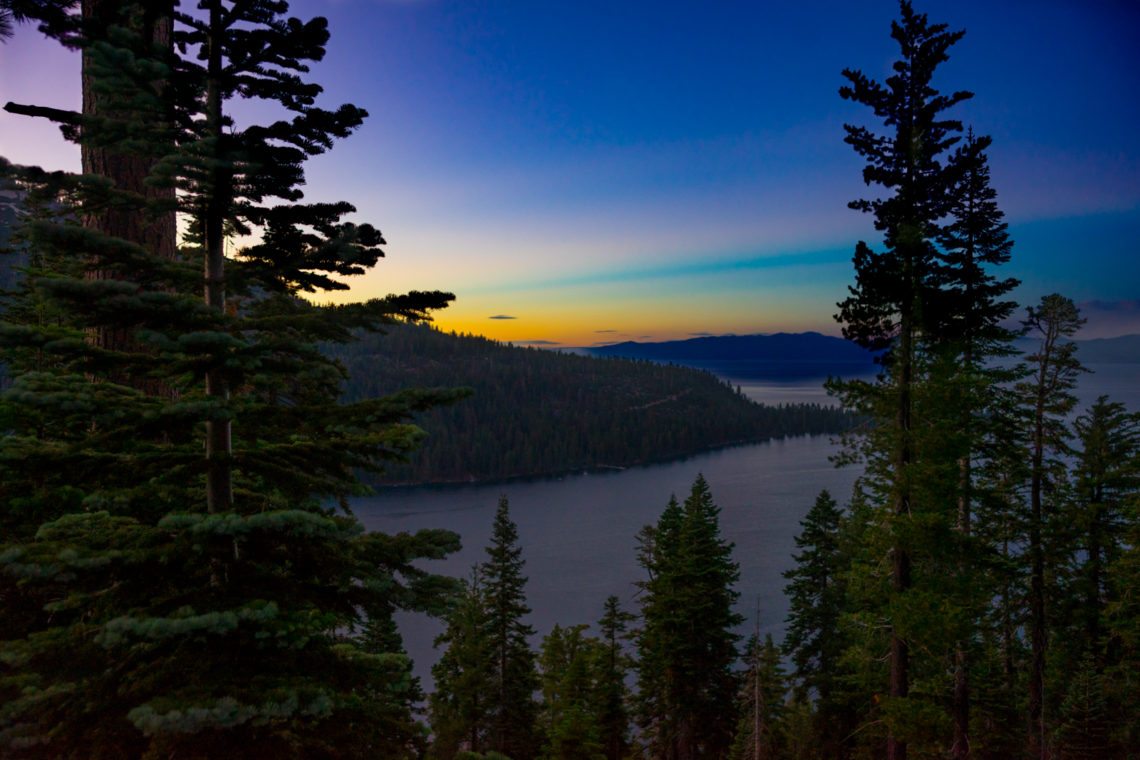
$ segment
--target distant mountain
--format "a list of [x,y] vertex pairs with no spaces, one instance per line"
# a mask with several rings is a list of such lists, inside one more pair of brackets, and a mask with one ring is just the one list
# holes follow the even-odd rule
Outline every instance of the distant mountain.
[[586,349],[592,355],[646,360],[661,363],[671,363],[708,369],[723,377],[783,379],[825,377],[832,375],[850,376],[871,373],[875,368],[873,354],[846,340],[814,332],[761,335],[733,335],[702,337],[685,340],[650,343],[627,342]]
[[[1131,334],[1112,338],[1078,340],[1074,341],[1078,347],[1076,358],[1084,364],[1121,364],[1140,363],[1140,334]],[[1039,340],[1032,337],[1022,337],[1015,340],[1015,346],[1026,354],[1032,354],[1037,348]]]
[[[573,350],[596,356],[618,357],[704,366],[716,366],[723,362],[735,362],[833,366],[846,369],[853,365],[873,365],[873,354],[844,339],[813,332],[799,333],[779,333],[768,335],[729,335],[693,338],[688,340],[643,343],[630,341],[610,345]],[[1140,333],[1112,338],[1078,340],[1080,360],[1087,363],[1140,363]],[[1022,351],[1031,352],[1035,347],[1035,340],[1023,337],[1015,343]]]
[[1081,361],[1085,363],[1140,363],[1140,334],[1132,334],[1113,338],[1084,340],[1077,341],[1079,347],[1077,357]]

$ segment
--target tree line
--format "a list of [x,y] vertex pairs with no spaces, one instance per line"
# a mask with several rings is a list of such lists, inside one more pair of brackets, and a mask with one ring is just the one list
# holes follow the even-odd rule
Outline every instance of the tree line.
[[533,651],[530,644],[535,632],[526,622],[525,564],[506,496],[500,499],[486,561],[472,568],[446,617],[447,629],[436,641],[442,657],[432,669],[435,684],[428,711],[432,742],[426,755],[432,758],[585,758],[601,760],[640,756],[677,758],[738,756],[734,743],[742,679],[736,671],[739,616],[734,610],[738,569],[731,557],[732,545],[719,534],[719,513],[707,482],[699,475],[685,501],[670,500],[658,521],[642,530],[635,550],[646,577],[639,582],[640,615],[623,610],[617,596],[606,599],[593,636],[587,623],[554,627]]
[[[881,82],[849,68],[839,95],[872,111],[876,125],[845,125],[847,143],[866,161],[862,178],[876,192],[849,205],[872,218],[880,245],[859,241],[854,254],[855,282],[836,315],[846,338],[881,354],[882,373],[876,382],[832,382],[829,388],[868,423],[848,438],[847,456],[865,466],[846,514],[837,522],[824,497],[813,530],[822,536],[805,544],[801,562],[831,555],[838,563],[800,569],[798,589],[816,594],[809,603],[792,596],[799,613],[790,630],[801,696],[813,706],[823,753],[855,757],[1113,757],[1137,752],[1134,619],[1125,614],[1135,581],[1137,417],[1104,397],[1073,421],[1080,367],[1072,338],[1083,322],[1070,298],[1051,293],[1026,309],[1018,322],[1010,293],[1019,283],[994,271],[1009,260],[1012,242],[991,182],[987,154],[991,142],[951,116],[954,106],[973,97],[969,91],[939,92],[934,75],[964,33],[935,24],[904,0],[890,33],[899,50],[889,76]],[[1020,358],[1013,341],[1023,335],[1035,348]]]
[[788,435],[841,433],[853,424],[853,416],[835,407],[816,404],[759,405],[708,372],[677,366],[517,347],[476,336],[445,333],[425,325],[393,325],[382,335],[365,335],[353,343],[326,347],[326,352],[346,368],[349,377],[344,384],[344,398],[351,401],[383,397],[408,387],[463,387],[473,395],[449,406],[436,407],[415,416],[428,436],[406,464],[389,464],[380,483],[489,480],[626,466],[676,458],[720,446],[761,441]]
[[[617,597],[608,597],[596,624],[557,625],[531,649],[536,632],[528,625],[522,552],[505,495],[500,499],[487,561],[471,569],[446,618],[428,711],[431,758],[714,758],[791,760],[882,757],[893,729],[916,757],[943,757],[955,751],[963,669],[968,669],[968,755],[979,758],[1035,757],[1126,758],[1140,753],[1140,639],[1133,590],[1140,586],[1140,415],[1104,397],[1074,416],[1071,391],[1081,370],[1070,343],[1055,341],[1075,324],[1076,312],[1064,298],[1049,296],[1025,321],[1039,331],[1037,349],[1007,372],[1001,436],[993,439],[973,478],[976,530],[964,533],[959,510],[937,517],[931,507],[915,508],[912,585],[904,600],[892,599],[890,502],[882,498],[884,474],[870,465],[845,509],[824,490],[801,522],[792,567],[784,573],[789,610],[783,642],[754,635],[741,642],[737,567],[730,543],[722,538],[709,484],[699,475],[684,503],[671,498],[657,522],[642,529],[635,548],[644,576],[637,582],[637,613],[622,610]],[[906,700],[890,698],[890,640],[905,623],[910,688]],[[1034,641],[1039,636],[1034,599],[1039,592],[1045,599],[1045,667],[1039,676]],[[954,459],[934,483],[924,495],[961,483],[961,462]],[[1041,677],[1045,730],[1033,714],[1034,677]],[[1046,410],[1040,407],[1042,377],[1055,386]],[[1041,463],[1048,474],[1038,473],[1035,447],[1045,439]],[[1038,514],[1033,493],[1046,492]]]

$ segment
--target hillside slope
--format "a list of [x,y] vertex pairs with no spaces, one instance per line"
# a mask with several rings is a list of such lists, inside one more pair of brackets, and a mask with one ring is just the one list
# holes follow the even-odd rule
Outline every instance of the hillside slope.
[[351,373],[344,395],[348,400],[385,395],[407,387],[468,386],[475,395],[450,407],[427,412],[417,421],[430,435],[415,461],[392,467],[384,483],[481,481],[550,474],[668,460],[716,447],[789,435],[839,432],[850,418],[833,408],[808,405],[769,407],[756,404],[707,372],[640,361],[572,355],[531,348],[519,348],[478,337],[449,335],[429,328],[400,325],[385,335],[368,335],[356,344],[329,349]]

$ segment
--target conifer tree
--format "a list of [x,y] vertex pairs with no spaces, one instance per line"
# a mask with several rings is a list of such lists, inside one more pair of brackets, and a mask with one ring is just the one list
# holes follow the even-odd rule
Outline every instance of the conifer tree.
[[841,529],[842,513],[828,491],[823,490],[801,523],[801,530],[794,543],[800,554],[794,554],[795,567],[783,573],[789,582],[784,590],[789,602],[788,626],[782,649],[790,657],[794,668],[792,676],[798,700],[814,702],[817,737],[821,743],[821,752],[830,755],[840,754],[842,741],[854,730],[850,713],[837,694],[843,669],[841,658],[846,642],[840,625],[845,605],[845,584],[846,561],[841,548]]
[[1046,653],[1048,636],[1046,552],[1055,520],[1056,503],[1047,510],[1047,493],[1063,490],[1066,466],[1059,458],[1068,453],[1070,432],[1065,419],[1077,402],[1072,392],[1083,368],[1075,355],[1078,346],[1070,340],[1084,322],[1072,300],[1056,293],[1042,297],[1039,306],[1028,308],[1024,325],[1029,335],[1038,341],[1038,348],[1028,358],[1028,376],[1016,385],[1028,425],[1028,513],[1026,517],[1025,549],[1029,582],[1027,605],[1029,634],[1032,657],[1029,673],[1029,734],[1027,742],[1031,756],[1045,758],[1048,753],[1049,729],[1045,710],[1046,692]]
[[433,737],[430,756],[439,760],[449,760],[461,751],[480,753],[487,749],[489,717],[494,686],[493,675],[493,659],[490,645],[484,583],[480,570],[476,565],[469,578],[463,580],[459,593],[453,598],[451,608],[446,617],[447,629],[435,641],[435,647],[448,646],[432,669],[435,688],[429,699],[430,721]]
[[1060,706],[1056,729],[1054,735],[1058,756],[1066,760],[1114,760],[1123,756],[1120,745],[1113,735],[1113,726],[1103,677],[1098,673],[1090,657],[1086,657],[1077,667],[1068,681],[1064,699]]
[[[361,273],[382,254],[376,229],[339,222],[348,204],[299,205],[302,162],[357,125],[364,112],[348,106],[331,113],[313,105],[320,88],[303,80],[307,60],[320,59],[328,36],[325,22],[282,18],[284,3],[206,3],[209,18],[179,13],[175,35],[183,57],[147,58],[135,26],[87,24],[69,3],[26,3],[49,34],[82,52],[104,82],[125,82],[97,115],[9,105],[9,110],[55,119],[71,139],[145,157],[148,187],[180,189],[179,195],[136,193],[101,176],[75,176],[2,165],[25,196],[21,233],[33,261],[0,326],[0,347],[14,374],[13,387],[0,397],[2,530],[0,577],[3,612],[0,737],[6,756],[396,756],[413,753],[420,739],[409,708],[415,684],[394,639],[361,638],[366,616],[398,608],[436,611],[450,584],[412,564],[457,549],[457,536],[443,530],[396,537],[364,533],[357,521],[329,504],[361,491],[352,469],[375,470],[413,448],[419,437],[408,416],[449,394],[417,392],[350,405],[337,404],[342,369],[316,351],[316,340],[348,341],[354,329],[376,329],[398,316],[419,320],[451,299],[446,293],[414,294],[340,308],[315,308],[296,296],[344,285],[331,277]],[[202,243],[171,260],[151,242],[118,238],[83,220],[111,210],[147,221],[169,214],[172,196]],[[262,230],[262,242],[221,263],[231,286],[223,302],[202,296],[219,282],[203,283],[202,262],[222,250],[218,230],[244,233]],[[293,120],[235,130],[220,108],[238,96],[269,97],[297,114]],[[202,440],[231,422],[228,447],[202,460]],[[137,99],[172,116],[169,121],[123,118]],[[112,347],[88,337],[103,329],[129,337]],[[151,382],[171,390],[162,396],[139,392]],[[212,374],[229,394],[205,388]]]
[[820,701],[826,701],[832,692],[842,646],[839,637],[839,623],[843,602],[842,563],[839,544],[839,532],[842,513],[828,491],[824,490],[818,495],[814,504],[800,524],[801,530],[795,539],[795,546],[801,553],[792,555],[796,566],[783,574],[789,582],[784,591],[789,600],[788,629],[783,646],[795,666],[794,677],[797,682],[797,691],[804,693],[813,692]]
[[733,587],[739,575],[737,564],[731,560],[732,544],[724,541],[719,534],[719,510],[702,475],[698,475],[682,507],[672,498],[655,527],[643,530],[639,558],[649,577],[642,585],[642,627],[637,637],[638,719],[649,753],[679,760],[720,757],[730,749],[734,726],[735,679],[731,670],[737,658],[735,629],[743,618],[732,609],[739,593]]
[[1069,639],[1070,646],[1077,641],[1079,657],[1091,657],[1096,671],[1101,672],[1115,660],[1104,623],[1105,610],[1118,599],[1122,589],[1115,584],[1109,568],[1119,561],[1128,543],[1127,529],[1131,519],[1127,502],[1140,494],[1140,415],[1127,412],[1122,404],[1110,401],[1102,395],[1087,411],[1075,420],[1074,431],[1079,447],[1073,474],[1074,499],[1064,521],[1070,532],[1070,549],[1069,608],[1060,610],[1060,619],[1073,622],[1076,627]]
[[881,252],[860,241],[855,252],[856,283],[837,316],[848,339],[882,353],[883,382],[835,384],[845,403],[875,420],[869,436],[858,446],[867,459],[868,495],[890,511],[874,521],[886,534],[878,546],[890,561],[889,592],[876,603],[890,629],[886,699],[887,757],[896,760],[907,757],[907,743],[900,734],[918,735],[915,727],[930,715],[929,701],[908,699],[916,674],[911,652],[921,636],[933,635],[921,648],[937,652],[947,632],[957,636],[956,757],[967,751],[969,615],[944,606],[945,619],[937,624],[929,619],[932,595],[948,596],[954,608],[982,609],[969,592],[971,460],[979,450],[979,436],[971,422],[985,412],[977,371],[1008,337],[998,323],[1013,307],[1001,297],[1016,283],[995,278],[985,269],[1008,259],[1009,241],[988,180],[984,154],[989,139],[980,137],[955,150],[962,127],[946,111],[973,95],[965,91],[944,95],[933,86],[933,76],[963,32],[948,32],[945,25],[931,24],[905,0],[900,3],[901,20],[892,24],[892,35],[901,50],[892,75],[881,84],[856,71],[846,70],[842,97],[869,106],[886,127],[882,133],[848,124],[846,141],[865,159],[864,180],[886,191],[880,198],[851,202],[852,208],[872,214],[884,241]]
[[539,738],[536,728],[537,705],[534,696],[539,687],[534,655],[528,642],[535,630],[522,619],[530,613],[525,594],[526,577],[522,574],[525,563],[518,541],[517,525],[510,519],[508,500],[504,494],[500,499],[493,525],[491,542],[486,551],[489,558],[480,566],[485,585],[485,604],[487,619],[487,644],[491,666],[491,689],[488,695],[488,748],[518,760],[527,760],[536,756],[539,746]]
[[772,760],[781,756],[784,746],[784,730],[783,723],[787,690],[787,679],[781,663],[780,649],[773,642],[769,633],[762,643],[756,634],[750,637],[745,649],[746,659],[749,665],[741,688],[738,724],[729,757],[733,760]]
[[1014,278],[998,279],[991,269],[1008,261],[1012,244],[992,186],[986,151],[992,140],[977,136],[970,130],[963,145],[956,151],[950,164],[958,178],[952,195],[951,222],[944,227],[938,259],[945,286],[931,294],[931,310],[945,321],[939,328],[938,360],[932,363],[929,384],[940,388],[944,412],[934,411],[929,417],[942,417],[936,435],[957,463],[955,542],[958,554],[955,573],[959,579],[972,579],[955,585],[955,604],[968,611],[968,623],[955,654],[952,756],[964,760],[970,755],[970,651],[976,647],[976,626],[988,603],[985,584],[976,583],[980,560],[987,552],[973,534],[973,507],[978,498],[974,466],[984,455],[1000,385],[1011,381],[1014,374],[993,359],[1012,355],[1014,333],[1002,324],[1012,313],[1016,303],[1004,299],[1019,282]]
[[557,625],[543,640],[538,658],[542,685],[541,721],[545,740],[541,757],[550,760],[602,760],[605,756],[600,711],[596,709],[599,696],[600,674],[604,645],[596,638],[585,636],[586,624],[566,628]]
[[628,709],[629,691],[626,685],[626,677],[634,662],[624,650],[624,643],[629,638],[628,627],[636,616],[622,609],[618,597],[611,595],[606,599],[603,615],[598,624],[603,648],[599,665],[597,706],[602,735],[602,742],[607,760],[621,760],[627,755],[630,748],[629,732],[630,718]]

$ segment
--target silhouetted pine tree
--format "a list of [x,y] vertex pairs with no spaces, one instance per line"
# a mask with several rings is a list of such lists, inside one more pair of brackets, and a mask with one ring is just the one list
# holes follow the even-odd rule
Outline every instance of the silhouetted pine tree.
[[[364,113],[350,105],[331,113],[313,105],[321,88],[302,79],[308,62],[324,55],[326,23],[282,18],[284,3],[225,3],[209,1],[202,16],[176,16],[176,58],[147,58],[135,23],[92,25],[68,3],[29,3],[50,35],[82,50],[103,81],[125,83],[107,97],[102,115],[10,106],[9,110],[52,118],[76,141],[146,158],[148,187],[178,188],[177,202],[201,244],[172,259],[145,240],[125,240],[83,220],[111,210],[147,224],[170,212],[170,195],[136,193],[96,175],[74,176],[3,164],[5,174],[25,195],[21,232],[32,263],[0,326],[0,348],[13,372],[13,387],[0,397],[1,582],[5,624],[0,645],[0,739],[6,756],[352,757],[414,754],[420,735],[410,710],[408,658],[373,636],[361,638],[365,615],[394,608],[435,610],[450,584],[412,564],[457,549],[458,537],[444,530],[395,537],[365,533],[355,519],[327,503],[362,491],[352,473],[407,454],[421,437],[409,414],[450,394],[419,392],[347,406],[337,404],[342,368],[316,351],[316,341],[341,341],[402,316],[419,320],[451,299],[446,293],[419,294],[324,310],[297,299],[300,292],[342,287],[331,276],[361,273],[382,254],[376,229],[339,222],[348,204],[297,205],[304,161],[356,127]],[[267,98],[293,112],[294,119],[235,130],[222,107],[236,96]],[[221,261],[222,231],[247,232],[263,228],[263,242]],[[124,118],[136,100],[171,116],[170,120]],[[203,441],[224,430],[232,443],[202,458]],[[128,337],[113,346],[89,338],[102,329]],[[171,391],[158,396],[139,392],[153,382]],[[217,264],[229,285],[222,294]]]
[[955,606],[965,609],[963,636],[955,652],[952,756],[964,760],[970,755],[970,655],[978,647],[978,630],[993,590],[977,580],[989,550],[973,533],[974,507],[979,498],[974,467],[985,456],[1002,383],[1010,382],[1014,375],[996,359],[1012,355],[1014,332],[1003,326],[1017,304],[1004,299],[1019,282],[1014,278],[998,279],[991,269],[1008,261],[1012,244],[992,185],[986,152],[992,140],[974,135],[972,130],[949,164],[957,176],[951,208],[952,220],[943,229],[938,265],[945,285],[931,294],[930,311],[943,322],[938,326],[928,382],[935,402],[926,416],[936,420],[934,434],[947,461],[953,458],[957,468],[956,483],[945,482],[940,489],[956,498],[955,538],[957,583],[952,586]]
[[596,707],[601,728],[605,757],[609,760],[622,760],[628,753],[630,746],[629,690],[626,684],[626,677],[634,663],[632,659],[624,650],[624,645],[629,637],[628,626],[637,616],[622,609],[618,597],[611,595],[606,600],[603,615],[598,624],[603,649],[598,666],[598,690]]
[[1076,356],[1077,345],[1070,340],[1084,322],[1072,300],[1056,294],[1043,296],[1038,306],[1028,308],[1024,325],[1029,335],[1039,342],[1036,351],[1027,357],[1028,367],[1024,378],[1015,387],[1028,436],[1025,458],[1029,461],[1024,537],[1026,572],[1028,577],[1027,622],[1032,656],[1028,675],[1029,749],[1032,757],[1047,757],[1050,730],[1046,713],[1046,659],[1050,624],[1047,614],[1047,598],[1056,579],[1047,575],[1046,554],[1057,547],[1054,540],[1060,499],[1066,484],[1066,467],[1062,458],[1070,453],[1068,442],[1072,435],[1065,419],[1077,403],[1073,392],[1083,368]]
[[719,509],[713,502],[707,481],[699,474],[682,507],[672,498],[655,527],[647,527],[642,534],[639,560],[649,576],[642,583],[642,626],[637,636],[638,720],[649,753],[678,760],[721,757],[729,750],[735,725],[734,712],[736,681],[732,669],[737,659],[735,627],[743,620],[732,608],[739,594],[733,587],[739,576],[737,564],[731,560],[732,545],[719,536]]
[[1117,601],[1125,589],[1116,583],[1109,569],[1119,561],[1128,544],[1127,529],[1135,518],[1130,512],[1127,502],[1140,492],[1140,414],[1127,412],[1122,404],[1109,401],[1108,396],[1100,396],[1094,404],[1075,420],[1073,427],[1078,446],[1076,463],[1072,470],[1073,500],[1062,516],[1069,550],[1065,603],[1059,611],[1059,619],[1071,622],[1071,630],[1064,638],[1070,648],[1075,648],[1074,666],[1082,657],[1090,657],[1098,673],[1115,664],[1119,653],[1118,643],[1109,640],[1104,618],[1106,609]]
[[[968,157],[975,158],[980,151],[951,153],[962,127],[946,111],[973,95],[962,91],[943,96],[933,85],[934,73],[964,32],[949,32],[944,24],[932,24],[903,0],[891,35],[900,47],[893,74],[880,84],[858,71],[844,70],[849,83],[840,90],[841,97],[869,106],[885,128],[881,134],[863,126],[846,125],[846,141],[867,161],[862,177],[885,192],[878,198],[851,202],[850,207],[874,215],[875,229],[883,234],[883,248],[877,251],[863,241],[857,245],[854,257],[856,283],[837,316],[846,337],[869,349],[883,350],[884,382],[835,385],[847,405],[873,418],[874,426],[861,448],[868,459],[869,503],[885,513],[875,521],[886,537],[875,545],[889,563],[889,591],[876,602],[889,627],[887,685],[882,717],[887,728],[886,756],[893,760],[907,757],[907,743],[901,735],[921,736],[918,724],[931,724],[930,702],[923,696],[910,697],[915,678],[911,647],[920,643],[931,652],[941,648],[946,625],[956,617],[949,609],[943,621],[930,620],[931,595],[959,596],[953,588],[933,589],[946,575],[954,545],[945,535],[951,528],[945,494],[958,492],[961,480],[949,477],[962,457],[937,431],[921,430],[942,391],[923,399],[925,373],[938,348],[963,334],[973,324],[965,314],[974,307],[976,271],[963,268],[983,256],[967,244],[963,250],[955,239],[948,250],[938,246],[950,239],[946,227],[957,210],[962,193],[976,188],[963,180]],[[876,565],[883,557],[868,555],[866,561]],[[975,173],[984,187],[984,176],[978,164]],[[979,216],[968,223],[977,226],[986,223]],[[965,641],[966,629],[951,632]]]
[[769,633],[762,643],[756,635],[751,636],[745,648],[745,655],[749,668],[745,673],[740,692],[737,727],[729,757],[733,760],[773,760],[781,756],[785,745],[784,719],[786,706],[787,678],[782,666],[780,649],[773,642]]
[[433,738],[429,755],[440,760],[449,760],[462,751],[478,753],[487,750],[489,715],[493,698],[493,660],[490,644],[484,582],[479,567],[474,567],[469,578],[463,580],[459,593],[453,597],[451,607],[446,617],[447,629],[434,642],[436,647],[447,645],[440,659],[432,668],[434,688],[429,700],[430,722]]
[[599,696],[599,678],[604,646],[598,639],[584,635],[587,625],[578,625],[566,628],[557,625],[543,640],[538,659],[541,672],[542,697],[540,719],[545,739],[542,752],[543,760],[603,760],[606,756],[600,712],[597,708]]
[[491,688],[488,694],[488,724],[487,747],[517,760],[526,760],[537,756],[540,740],[536,727],[537,706],[534,696],[539,687],[534,655],[528,641],[535,631],[522,619],[530,613],[525,594],[526,577],[522,573],[525,562],[518,541],[517,525],[510,519],[508,499],[502,495],[495,516],[490,544],[486,550],[488,558],[480,567],[485,586],[485,606],[487,618],[487,643],[491,672]]
[[819,494],[814,504],[800,524],[801,530],[794,543],[799,553],[792,556],[797,565],[783,574],[788,583],[784,591],[789,601],[788,625],[782,650],[790,656],[794,669],[790,679],[800,701],[814,702],[817,738],[821,743],[818,751],[829,756],[841,756],[845,749],[843,742],[855,728],[851,711],[839,694],[844,668],[840,661],[847,642],[840,624],[845,608],[847,558],[843,555],[841,547],[841,510],[826,489]]

